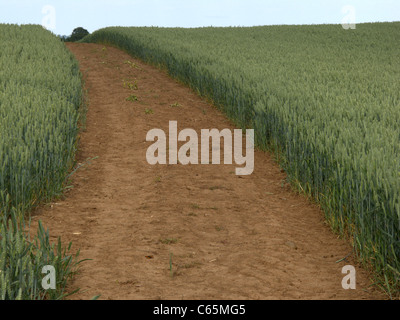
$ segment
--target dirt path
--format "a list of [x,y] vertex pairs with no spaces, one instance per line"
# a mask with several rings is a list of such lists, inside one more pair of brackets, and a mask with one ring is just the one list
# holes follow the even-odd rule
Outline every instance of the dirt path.
[[[261,152],[255,152],[255,171],[251,177],[238,177],[233,173],[236,165],[184,166],[180,165],[152,166],[146,162],[146,152],[151,143],[145,141],[147,132],[154,128],[162,128],[168,133],[168,121],[178,120],[178,130],[193,128],[199,133],[201,129],[235,129],[222,114],[188,89],[158,70],[143,63],[114,48],[91,44],[67,44],[80,62],[82,71],[86,75],[90,101],[86,130],[81,137],[80,161],[99,156],[97,160],[77,172],[74,177],[73,188],[64,199],[40,209],[34,215],[34,221],[41,220],[54,237],[61,236],[64,244],[73,240],[73,248],[81,250],[81,258],[93,259],[82,264],[81,271],[71,284],[71,290],[80,287],[82,291],[71,299],[88,299],[100,293],[102,299],[284,299],[381,299],[382,295],[368,287],[369,281],[364,270],[357,268],[357,290],[342,290],[342,266],[352,263],[351,257],[340,263],[335,262],[352,252],[350,246],[338,239],[323,222],[323,213],[317,208],[282,184],[285,176],[270,156]],[[138,90],[133,92],[123,86],[123,80],[137,80]],[[132,92],[138,97],[139,101],[125,101]],[[133,61],[140,68],[134,68],[124,62]],[[154,114],[146,114],[145,109],[151,109]],[[177,102],[179,107],[170,107]]]

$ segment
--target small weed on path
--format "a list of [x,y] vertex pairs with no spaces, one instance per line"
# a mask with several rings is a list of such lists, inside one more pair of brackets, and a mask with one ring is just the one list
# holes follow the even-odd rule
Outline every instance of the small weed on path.
[[182,105],[177,102],[175,103],[170,105],[170,107],[177,108],[182,107]]
[[160,239],[160,243],[168,245],[172,244],[176,244],[179,240],[176,238],[168,238],[164,239]]
[[138,90],[138,87],[136,79],[134,82],[125,80],[123,80],[123,87],[126,88],[130,89],[131,90]]
[[140,67],[136,64],[128,60],[127,60],[123,63],[129,65],[130,67],[136,69],[140,69]]
[[133,102],[138,101],[138,97],[134,95],[130,95],[127,99],[126,97],[126,101],[130,101]]

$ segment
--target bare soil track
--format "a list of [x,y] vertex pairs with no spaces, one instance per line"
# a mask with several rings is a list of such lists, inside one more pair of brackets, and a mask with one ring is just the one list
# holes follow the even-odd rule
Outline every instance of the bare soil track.
[[[154,128],[162,128],[167,134],[169,120],[178,120],[178,131],[189,127],[200,133],[200,129],[236,129],[222,113],[184,86],[169,77],[166,73],[144,63],[115,48],[92,44],[67,44],[80,62],[89,94],[89,106],[86,131],[82,132],[78,159],[82,164],[87,158],[100,157],[74,174],[73,187],[61,200],[37,209],[33,214],[34,226],[40,219],[55,240],[60,235],[64,244],[72,241],[74,250],[81,249],[80,259],[93,259],[83,263],[79,272],[71,283],[68,290],[82,289],[70,299],[89,299],[101,293],[100,299],[140,300],[145,299],[249,299],[260,300],[273,299],[381,299],[386,297],[372,287],[366,271],[356,266],[357,274],[357,290],[343,290],[341,283],[343,278],[342,267],[347,264],[355,264],[351,256],[344,261],[335,263],[351,253],[351,247],[331,232],[320,209],[302,196],[297,194],[284,182],[285,177],[271,155],[255,151],[255,171],[251,176],[239,177],[233,173],[237,165],[209,165],[187,166],[180,165],[152,166],[146,162],[146,152],[151,143],[145,141],[147,132]],[[124,81],[133,83],[137,81],[138,91],[124,87]],[[126,101],[131,94],[138,96],[138,101]],[[136,67],[125,62],[135,62]]]

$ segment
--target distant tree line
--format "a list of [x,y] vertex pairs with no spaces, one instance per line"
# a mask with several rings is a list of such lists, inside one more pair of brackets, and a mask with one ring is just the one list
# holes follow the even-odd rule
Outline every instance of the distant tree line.
[[81,27],[77,27],[79,28],[75,28],[70,36],[61,35],[57,36],[64,42],[74,42],[78,41],[82,39],[86,36],[90,34],[87,30]]

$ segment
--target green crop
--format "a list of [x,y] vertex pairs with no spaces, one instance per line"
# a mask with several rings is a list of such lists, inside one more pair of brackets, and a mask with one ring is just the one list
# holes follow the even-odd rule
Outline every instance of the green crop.
[[[0,300],[57,300],[62,299],[80,290],[79,289],[67,294],[65,290],[68,281],[78,270],[79,264],[85,260],[78,260],[79,254],[79,249],[76,254],[71,254],[71,243],[63,249],[60,237],[56,244],[51,244],[49,238],[49,231],[44,229],[40,221],[37,232],[31,239],[28,233],[25,231],[26,227],[24,223],[18,219],[18,215],[13,211],[6,217],[4,216],[0,217]],[[52,266],[55,270],[55,289],[45,289],[42,284],[44,278],[46,274],[42,274],[44,266]]]
[[[74,164],[74,157],[77,146],[77,138],[82,100],[82,84],[78,63],[60,40],[54,35],[40,26],[32,25],[0,25],[0,299],[58,299],[64,296],[65,281],[71,275],[76,264],[75,258],[67,254],[70,248],[62,249],[60,240],[56,247],[48,242],[49,237],[40,224],[37,236],[32,240],[28,238],[24,222],[25,214],[40,203],[48,201],[61,194],[66,186],[66,179]],[[46,293],[40,285],[39,279],[43,278],[40,268],[47,264],[53,265],[57,273],[57,290]]]
[[56,37],[39,26],[24,26],[0,25],[0,152],[0,212],[5,212],[12,206],[24,211],[41,202],[50,199],[62,192],[66,174],[73,164],[78,128],[79,108],[82,98],[81,78],[78,65],[72,55]]

